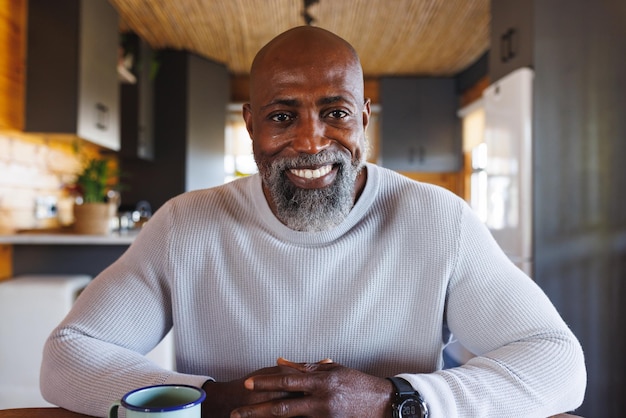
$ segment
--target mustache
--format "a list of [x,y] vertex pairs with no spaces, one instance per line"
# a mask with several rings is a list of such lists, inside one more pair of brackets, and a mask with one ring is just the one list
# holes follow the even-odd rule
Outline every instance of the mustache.
[[301,153],[293,157],[283,157],[273,160],[270,165],[274,170],[285,171],[305,167],[329,165],[341,165],[350,163],[350,157],[339,151],[332,151],[324,150],[316,154]]

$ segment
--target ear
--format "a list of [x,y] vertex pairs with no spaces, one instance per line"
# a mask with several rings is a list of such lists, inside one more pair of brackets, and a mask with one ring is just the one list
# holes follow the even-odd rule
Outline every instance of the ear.
[[252,114],[251,107],[249,103],[245,103],[243,106],[242,112],[246,127],[247,130],[251,139],[253,139],[253,127]]
[[365,98],[362,115],[363,119],[363,129],[364,133],[366,131],[369,124],[369,122],[371,114],[371,102],[369,98]]

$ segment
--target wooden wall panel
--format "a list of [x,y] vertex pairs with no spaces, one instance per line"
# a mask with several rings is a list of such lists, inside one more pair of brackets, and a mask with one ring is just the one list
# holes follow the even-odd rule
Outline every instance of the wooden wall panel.
[[24,43],[26,8],[26,0],[0,0],[0,129],[21,130],[23,126],[23,108],[25,61]]
[[2,244],[0,247],[0,281],[5,280],[12,277],[12,261],[13,247],[10,245],[6,245]]
[[484,91],[490,84],[490,78],[486,75],[470,88],[464,92],[460,97],[460,106],[461,108],[466,106],[477,100],[481,99]]

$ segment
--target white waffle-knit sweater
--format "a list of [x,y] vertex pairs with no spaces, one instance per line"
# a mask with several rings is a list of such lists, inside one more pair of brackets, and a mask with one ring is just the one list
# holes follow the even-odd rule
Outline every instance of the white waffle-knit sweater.
[[[182,383],[200,386],[208,379],[230,380],[274,364],[279,355],[294,361],[315,361],[325,358],[377,376],[402,375],[424,396],[433,417],[542,417],[573,409],[582,402],[587,374],[580,345],[543,292],[507,259],[484,226],[461,199],[438,187],[419,183],[382,168],[368,164],[368,179],[362,195],[344,222],[330,231],[317,233],[297,232],[286,227],[274,217],[263,195],[259,175],[207,190],[189,192],[173,199],[158,210],[123,256],[91,282],[61,325],[52,333],[45,347],[41,378],[41,389],[47,401],[75,411],[105,416],[110,404],[132,388],[161,383]],[[174,326],[177,373],[161,369],[142,357]],[[479,355],[462,367],[442,370],[442,346],[448,339],[448,328],[466,348]]]

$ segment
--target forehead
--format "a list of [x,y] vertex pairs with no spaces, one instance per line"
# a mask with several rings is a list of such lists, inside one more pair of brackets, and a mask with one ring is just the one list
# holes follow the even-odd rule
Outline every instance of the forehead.
[[363,97],[361,82],[349,72],[336,68],[321,66],[320,67],[294,68],[286,68],[268,73],[262,84],[256,83],[255,91],[251,98],[254,102],[255,98],[262,102],[282,96],[314,100],[325,97],[342,97],[348,100],[361,101]]

